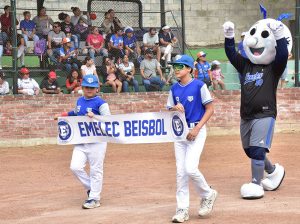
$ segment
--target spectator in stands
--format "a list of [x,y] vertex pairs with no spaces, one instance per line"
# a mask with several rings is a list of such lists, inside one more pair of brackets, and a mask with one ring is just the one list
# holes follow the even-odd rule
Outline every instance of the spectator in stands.
[[1,70],[0,73],[0,95],[5,95],[9,93],[9,85],[7,81],[5,79],[5,75]]
[[147,49],[151,49],[152,51],[152,52],[156,53],[158,63],[160,60],[161,53],[160,50],[159,43],[159,39],[158,35],[156,31],[156,29],[157,28],[151,27],[148,32],[143,35],[143,47],[145,52]]
[[133,28],[129,27],[126,27],[125,30],[125,34],[123,42],[124,43],[125,53],[129,58],[137,58],[140,63],[142,61],[141,54],[141,50],[138,42],[136,37],[133,32],[134,32]]
[[105,83],[111,86],[112,86],[113,91],[119,93],[122,91],[122,82],[118,79],[117,70],[116,66],[114,64],[109,57],[104,57],[103,60],[103,64],[101,68],[101,74],[102,74],[104,79],[103,79]]
[[41,89],[44,94],[60,94],[62,93],[58,83],[57,80],[57,76],[55,72],[53,70],[49,72],[48,76],[44,78],[40,86]]
[[20,28],[22,31],[23,36],[25,41],[25,45],[28,46],[28,40],[33,40],[35,44],[38,40],[39,42],[39,37],[35,34],[36,32],[36,27],[35,23],[31,20],[30,21],[31,15],[29,11],[24,11],[23,14],[24,18],[25,19],[20,22]]
[[80,34],[76,34],[75,31],[75,27],[71,21],[71,17],[67,14],[62,12],[62,13],[59,14],[58,17],[62,21],[61,24],[61,30],[65,33],[66,37],[70,38],[73,42],[75,49],[79,49]]
[[74,15],[71,17],[71,21],[74,26],[76,26],[78,23],[80,19],[88,26],[91,26],[92,25],[89,14],[90,13],[86,12],[82,13],[81,10],[77,7],[71,7],[71,9]]
[[63,42],[62,40],[63,45],[60,49],[59,52],[60,56],[59,61],[65,68],[68,73],[73,69],[77,69],[82,66],[79,60],[77,60],[78,52],[79,51],[72,47],[72,44],[70,38],[63,38]]
[[115,34],[111,36],[109,44],[109,52],[114,60],[117,64],[120,64],[120,61],[124,54],[125,54],[124,50],[123,39],[123,32],[122,28],[117,29],[119,30],[116,29]]
[[88,56],[86,56],[82,66],[81,67],[81,72],[82,76],[87,75],[94,75],[98,77],[96,69],[96,67],[92,58]]
[[2,59],[4,48],[5,44],[4,46],[4,41],[3,34],[1,31],[0,36],[0,69],[2,69]]
[[[145,59],[141,62],[140,69],[141,75],[143,78],[143,83],[146,89],[146,91],[158,90],[162,90],[162,89],[166,82],[165,78],[163,76],[162,71],[160,67],[160,63],[155,59],[153,59],[153,53],[151,49],[147,49],[145,52]],[[158,73],[160,77],[157,76],[157,72]]]
[[75,34],[79,36],[77,37],[81,37],[78,39],[82,41],[84,40],[85,42],[89,34],[89,29],[88,25],[85,24],[83,20],[84,19],[79,19],[79,21],[75,26]]
[[129,62],[129,58],[126,54],[125,56],[124,54],[122,62],[119,66],[120,74],[120,81],[122,81],[123,87],[123,92],[127,92],[129,91],[128,88],[129,84],[133,86],[136,93],[137,92],[139,91],[139,86],[138,81],[134,78],[135,72],[135,68],[133,63],[131,62]]
[[65,33],[61,31],[61,26],[59,22],[55,22],[53,25],[53,30],[50,31],[48,35],[48,48],[47,53],[49,57],[51,62],[56,65],[58,64],[58,60],[57,59],[60,55],[60,49],[62,46],[62,40],[67,37],[66,36]]
[[173,46],[177,41],[177,39],[171,31],[169,26],[163,26],[161,31],[159,35],[160,47],[160,49],[163,54],[162,58],[161,59],[167,62],[171,62],[171,55],[173,50]]
[[111,20],[113,21],[114,27],[114,31],[113,33],[119,30],[124,28],[123,24],[121,22],[115,15],[115,11],[113,9],[109,9],[108,12],[110,15]]
[[66,87],[69,93],[77,93],[82,94],[82,86],[81,88],[82,77],[78,71],[79,70],[73,69],[69,74],[66,80]]
[[216,90],[217,90],[219,85],[222,90],[225,90],[225,84],[223,80],[221,79],[224,79],[224,76],[221,71],[220,62],[216,60],[213,60],[211,64],[211,70],[213,86],[213,89]]
[[30,72],[28,68],[24,67],[22,67],[20,71],[20,76],[22,77],[18,79],[18,92],[19,94],[30,95],[38,95],[40,89],[38,83],[33,79],[28,76],[30,76]]
[[109,12],[105,12],[104,17],[104,19],[101,25],[101,26],[104,30],[104,34],[106,35],[105,38],[108,37],[109,40],[110,38],[110,37],[114,32],[114,27],[113,18],[112,18],[110,13]]
[[98,55],[104,56],[108,56],[107,48],[106,50],[104,47],[104,40],[102,36],[99,32],[99,31],[98,27],[94,26],[91,29],[92,33],[88,35],[88,36],[86,41],[88,46],[87,47],[89,50],[89,54],[91,58],[95,61],[95,56]]
[[33,18],[33,21],[36,25],[36,35],[38,35],[40,39],[42,38],[47,39],[47,37],[50,31],[51,31],[51,27],[50,25],[54,26],[54,23],[52,19],[46,13],[46,9],[45,7],[41,7],[37,16]]
[[[11,34],[12,28],[11,26],[12,22],[12,14],[10,13],[11,7],[8,5],[7,4],[4,8],[4,14],[3,14],[0,16],[1,32],[5,34],[3,34],[4,40],[5,43],[6,41],[6,40],[12,36],[12,32]],[[16,25],[18,25],[18,20],[16,20]]]
[[211,70],[210,64],[207,62],[206,57],[206,53],[202,51],[201,51],[197,53],[197,57],[195,65],[198,75],[198,77],[197,78],[205,83],[206,83],[207,87],[211,86],[212,78],[210,68]]
[[20,59],[21,66],[23,67],[25,64],[24,60],[25,56],[25,52],[26,48],[25,40],[23,36],[19,34],[17,34],[17,47],[18,51],[17,54],[17,58]]

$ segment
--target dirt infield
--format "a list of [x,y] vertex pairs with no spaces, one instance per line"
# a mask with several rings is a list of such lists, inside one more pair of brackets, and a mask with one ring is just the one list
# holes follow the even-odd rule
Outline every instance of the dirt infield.
[[[101,207],[93,210],[84,210],[80,207],[86,196],[84,189],[71,173],[69,166],[72,150],[72,146],[42,146],[27,148],[20,148],[0,149],[1,178],[0,187],[0,224],[16,224],[20,223],[33,224],[49,224],[76,223],[99,224],[132,223],[142,224],[147,223],[160,224],[169,223],[176,207],[175,194],[175,164],[173,148],[172,144],[116,145],[110,143],[106,156],[104,175],[104,186],[102,194]],[[205,149],[201,159],[200,167],[210,184],[220,192],[212,215],[204,219],[198,219],[197,212],[199,203],[192,185],[190,215],[190,220],[186,223],[204,223],[208,224],[217,223],[243,224],[248,223],[300,223],[300,175],[299,162],[300,158],[299,133],[293,134],[276,134],[273,143],[270,159],[274,162],[279,161],[286,167],[286,177],[281,187],[276,192],[266,192],[264,199],[248,201],[240,199],[239,191],[241,184],[249,181],[250,172],[249,161],[242,151],[239,136],[208,137]]]

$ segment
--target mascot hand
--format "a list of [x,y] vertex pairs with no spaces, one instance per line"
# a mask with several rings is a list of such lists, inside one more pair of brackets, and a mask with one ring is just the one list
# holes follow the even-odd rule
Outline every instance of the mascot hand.
[[234,24],[232,22],[228,21],[223,24],[224,34],[225,38],[229,38],[230,39],[234,38],[235,35],[234,30]]
[[273,20],[271,21],[269,21],[271,22],[267,24],[269,28],[270,28],[273,33],[276,40],[278,40],[284,38],[285,36],[283,23],[281,21]]

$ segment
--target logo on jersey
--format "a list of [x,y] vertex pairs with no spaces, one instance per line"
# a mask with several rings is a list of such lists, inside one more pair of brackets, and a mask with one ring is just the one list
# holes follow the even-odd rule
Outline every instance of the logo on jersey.
[[87,113],[88,112],[92,112],[92,108],[86,108]]
[[181,119],[178,115],[174,115],[172,119],[172,127],[174,134],[178,137],[182,135],[184,131],[184,127],[183,123]]
[[174,98],[176,99],[176,102],[180,102],[179,97]]
[[192,97],[194,96],[188,96],[187,99],[189,102],[192,102],[194,98]]
[[58,131],[59,135],[58,136],[60,141],[63,142],[67,142],[71,140],[73,136],[72,130],[70,124],[65,120],[60,120],[58,123]]
[[263,73],[261,72],[262,73],[258,72],[257,72],[254,74],[246,73],[245,78],[244,85],[249,84],[247,83],[255,82],[255,86],[262,86],[263,82],[262,76],[263,78]]
[[80,111],[81,106],[79,104],[76,109],[76,113],[79,113]]

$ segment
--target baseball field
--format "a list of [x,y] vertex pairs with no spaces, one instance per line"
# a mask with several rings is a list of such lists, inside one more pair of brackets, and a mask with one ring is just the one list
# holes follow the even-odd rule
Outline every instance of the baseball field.
[[[46,224],[79,223],[98,224],[131,223],[143,224],[148,223],[159,224],[170,223],[172,215],[174,215],[176,203],[175,198],[175,161],[172,143],[166,144],[149,144],[125,145],[109,144],[105,160],[104,177],[104,185],[100,208],[89,210],[81,210],[81,204],[86,198],[86,193],[69,169],[69,165],[72,152],[72,146],[47,145],[25,148],[0,148],[1,179],[0,186],[0,224]],[[274,162],[278,161],[286,168],[286,177],[280,188],[274,192],[266,192],[265,197],[259,200],[242,200],[239,193],[241,184],[249,181],[250,171],[249,161],[242,151],[239,136],[208,136],[204,152],[201,159],[200,168],[206,177],[210,185],[217,189],[219,193],[212,215],[204,219],[200,219],[197,215],[199,202],[192,187],[191,196],[190,219],[187,223],[204,223],[209,224],[216,223],[245,224],[249,223],[296,224],[300,221],[300,172],[299,165],[300,153],[298,139],[299,133],[291,134],[275,134],[270,159]]]

